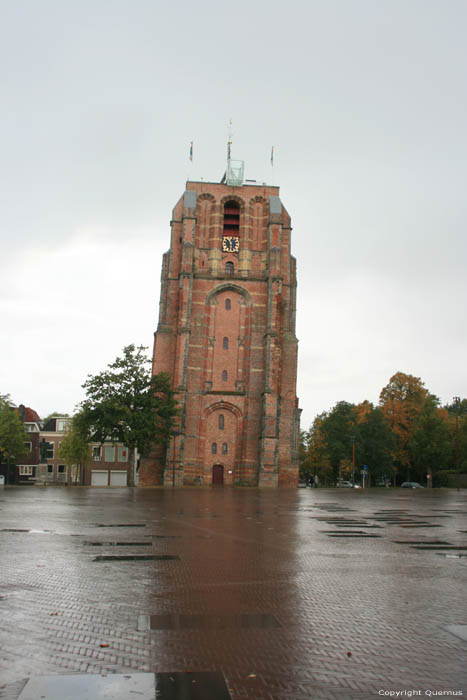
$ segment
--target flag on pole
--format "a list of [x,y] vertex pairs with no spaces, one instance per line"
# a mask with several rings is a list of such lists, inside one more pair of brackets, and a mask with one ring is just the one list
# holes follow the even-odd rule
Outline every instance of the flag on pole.
[[271,159],[270,157],[271,166],[273,166],[274,162],[274,146],[272,146],[271,151]]
[[190,145],[190,147],[189,158],[192,163],[193,159],[193,143],[191,140]]

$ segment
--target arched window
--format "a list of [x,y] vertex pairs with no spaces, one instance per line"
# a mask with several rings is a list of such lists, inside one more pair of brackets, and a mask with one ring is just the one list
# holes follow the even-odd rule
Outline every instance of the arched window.
[[220,414],[218,420],[218,425],[219,429],[223,430],[224,428],[224,415],[222,414]]
[[223,370],[222,375],[222,381],[225,382],[227,381],[227,370]]
[[233,275],[234,273],[234,263],[230,261],[227,261],[225,267],[225,271],[227,275]]
[[223,340],[223,349],[228,349],[229,347],[229,341],[228,337],[224,337]]
[[217,452],[217,443],[213,442],[211,448],[212,454],[216,454]]
[[228,450],[228,448],[227,443],[224,442],[222,446],[222,454],[227,454]]
[[226,310],[230,310],[231,308],[231,302],[230,298],[226,298],[225,301],[225,308]]

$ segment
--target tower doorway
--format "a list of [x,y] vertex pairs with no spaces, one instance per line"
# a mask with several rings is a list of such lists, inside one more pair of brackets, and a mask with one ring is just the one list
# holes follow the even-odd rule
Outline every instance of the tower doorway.
[[214,464],[212,470],[212,485],[223,485],[224,481],[224,466],[220,464]]

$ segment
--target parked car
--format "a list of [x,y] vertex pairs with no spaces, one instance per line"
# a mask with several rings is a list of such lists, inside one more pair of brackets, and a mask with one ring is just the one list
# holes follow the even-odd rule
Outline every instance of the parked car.
[[401,484],[401,488],[425,488],[417,482],[405,482]]
[[360,488],[360,485],[356,484],[351,483],[353,482],[347,481],[342,481],[337,483],[337,487],[344,488]]

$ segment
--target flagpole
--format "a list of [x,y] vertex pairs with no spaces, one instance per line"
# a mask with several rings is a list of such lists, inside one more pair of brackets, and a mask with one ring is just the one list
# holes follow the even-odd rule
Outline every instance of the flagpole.
[[193,156],[193,141],[191,141],[190,144],[189,155],[189,159],[190,163],[189,170],[187,178],[187,182],[188,181],[190,180],[190,176],[192,172]]
[[271,155],[270,162],[271,160],[272,177],[272,181],[271,183],[274,187],[274,146],[272,146],[271,149]]

